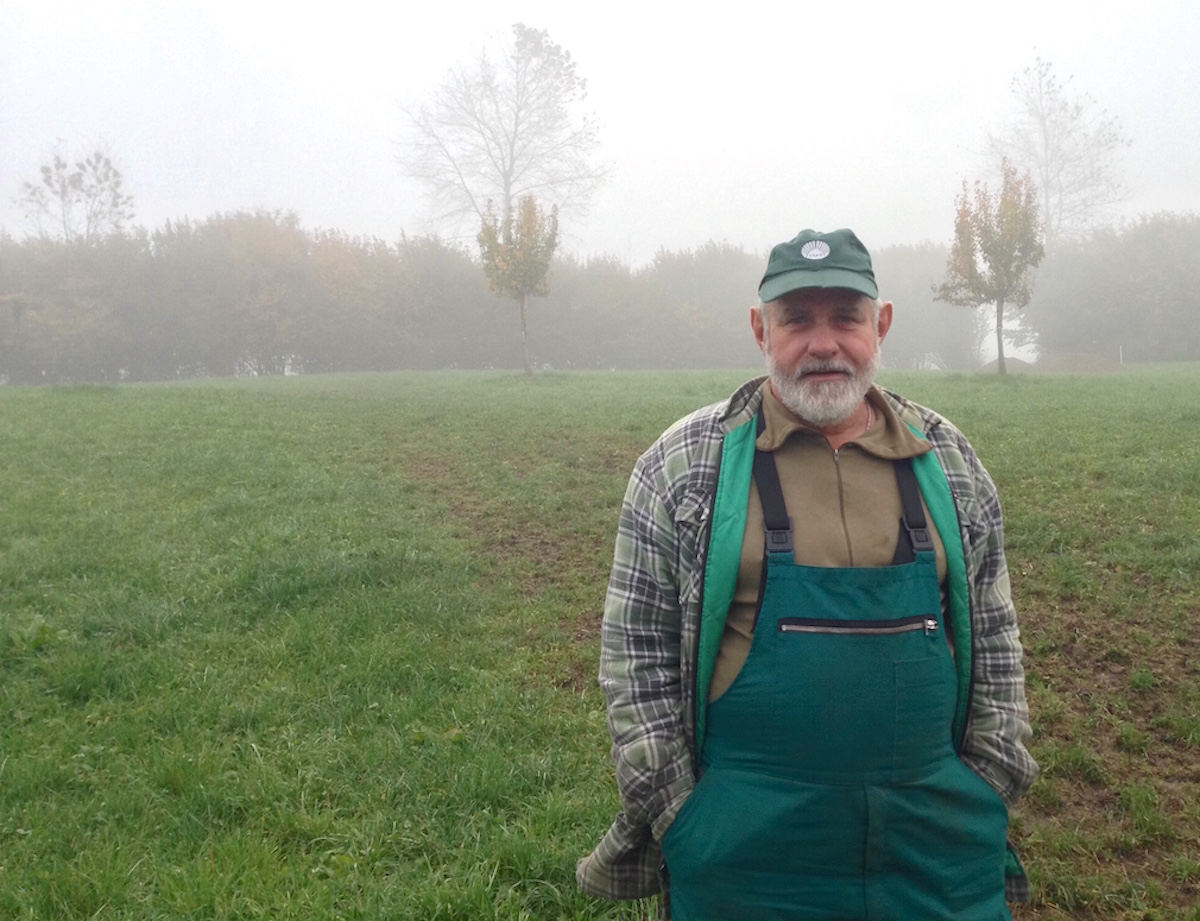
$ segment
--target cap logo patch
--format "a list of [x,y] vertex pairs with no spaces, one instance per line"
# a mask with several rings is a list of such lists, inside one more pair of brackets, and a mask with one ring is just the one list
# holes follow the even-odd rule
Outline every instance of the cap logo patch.
[[813,240],[804,244],[801,249],[801,255],[805,258],[811,260],[821,260],[829,256],[831,251],[829,246],[826,242],[818,240]]

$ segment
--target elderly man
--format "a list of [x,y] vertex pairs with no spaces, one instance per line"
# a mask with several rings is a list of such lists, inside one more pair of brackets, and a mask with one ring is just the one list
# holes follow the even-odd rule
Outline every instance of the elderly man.
[[1006,839],[1009,807],[1030,787],[1038,769],[1025,748],[1030,735],[1017,626],[1011,599],[997,490],[964,436],[942,416],[872,384],[894,305],[880,300],[869,254],[852,231],[806,232],[773,248],[750,321],[769,374],[675,424],[638,460],[625,496],[604,617],[601,674],[623,811],[594,852],[580,861],[576,876],[584,890],[609,898],[638,898],[662,891],[675,921],[753,921],[757,919],[991,920],[1010,917],[1004,898],[1027,895],[1028,882]]

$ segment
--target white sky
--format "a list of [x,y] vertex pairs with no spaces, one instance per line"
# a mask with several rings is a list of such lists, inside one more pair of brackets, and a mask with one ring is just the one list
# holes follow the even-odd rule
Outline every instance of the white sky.
[[1190,0],[1072,3],[1049,0],[970,3],[817,1],[702,4],[611,2],[603,5],[524,1],[312,5],[245,2],[77,3],[7,0],[0,1],[0,225],[18,238],[28,230],[12,198],[60,143],[69,155],[107,144],[135,200],[138,223],[155,228],[168,219],[259,207],[297,211],[303,224],[386,238],[426,231],[421,191],[402,178],[398,165],[403,103],[416,102],[455,63],[518,20],[545,30],[575,58],[603,128],[603,155],[614,167],[586,222],[564,226],[568,246],[581,255],[610,253],[637,265],[661,247],[680,250],[714,238],[760,251],[806,227],[852,226],[870,247],[951,238],[954,199],[964,179],[986,178],[985,133],[1003,128],[1011,108],[1010,80],[1039,55],[1119,118],[1133,144],[1121,161],[1130,196],[1111,218],[1159,210],[1200,211],[1200,4]]

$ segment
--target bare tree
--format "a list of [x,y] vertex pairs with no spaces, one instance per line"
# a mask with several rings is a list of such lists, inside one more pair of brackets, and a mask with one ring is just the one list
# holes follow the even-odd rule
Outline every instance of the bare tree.
[[1060,83],[1051,64],[1040,57],[1012,81],[1012,93],[1018,105],[1018,116],[1003,134],[989,137],[992,152],[1030,173],[1039,190],[1046,249],[1052,250],[1059,240],[1085,229],[1104,207],[1122,200],[1126,191],[1117,174],[1118,153],[1129,144],[1116,117],[1106,112],[1089,94],[1071,95],[1072,76]]
[[507,220],[517,199],[531,194],[564,211],[582,212],[606,171],[594,158],[598,145],[598,122],[582,109],[587,87],[569,53],[549,39],[547,32],[516,23],[512,28],[513,39],[495,54],[483,49],[471,63],[453,68],[425,104],[407,111],[413,132],[400,162],[404,171],[427,187],[434,224],[458,228],[483,221],[489,200],[497,202],[502,220]]
[[133,199],[123,191],[123,177],[104,150],[96,149],[88,156],[71,164],[56,151],[51,162],[40,166],[40,183],[23,182],[15,201],[39,235],[54,237],[65,241],[91,243],[110,233],[120,233],[133,218]]
[[1005,374],[1005,306],[1010,304],[1019,308],[1028,304],[1032,288],[1031,273],[1044,256],[1038,219],[1037,191],[1028,172],[1020,177],[1016,168],[1006,160],[1002,162],[1002,188],[993,195],[984,183],[976,182],[971,195],[964,180],[962,194],[956,200],[955,235],[948,260],[946,280],[936,288],[936,299],[971,307],[994,305],[998,374]]

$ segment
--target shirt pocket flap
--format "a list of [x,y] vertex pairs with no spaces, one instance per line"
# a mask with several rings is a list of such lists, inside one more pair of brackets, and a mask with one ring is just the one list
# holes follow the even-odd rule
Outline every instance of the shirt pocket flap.
[[698,596],[702,580],[704,551],[703,542],[707,536],[711,502],[708,492],[698,489],[689,489],[676,508],[673,517],[677,541],[676,571],[679,575],[681,602],[693,601]]

